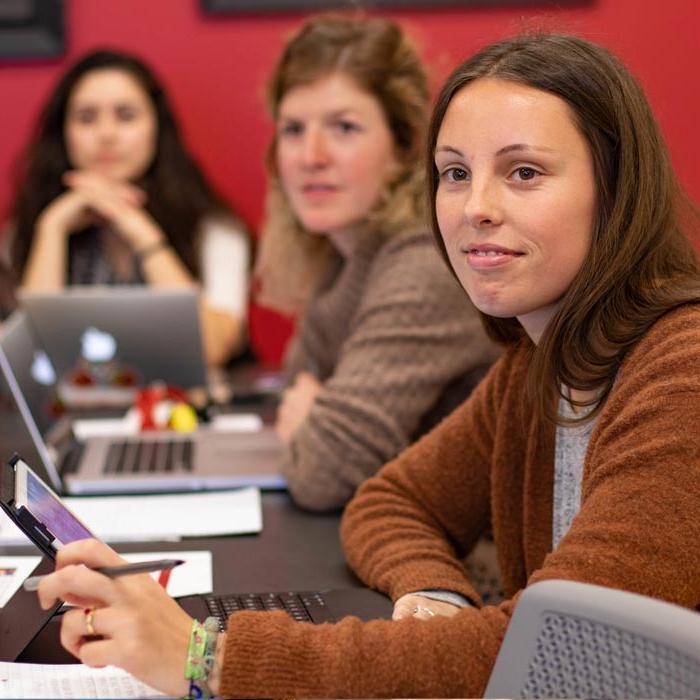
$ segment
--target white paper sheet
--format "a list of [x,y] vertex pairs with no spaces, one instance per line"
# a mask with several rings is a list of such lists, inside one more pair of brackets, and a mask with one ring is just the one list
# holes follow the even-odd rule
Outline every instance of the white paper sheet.
[[5,545],[26,545],[30,543],[26,536],[5,513],[4,511],[0,510],[0,544]]
[[[182,551],[171,551],[146,552],[134,553],[123,553],[122,556],[130,562],[137,562],[164,559],[183,559],[185,563],[169,571],[166,590],[172,597],[211,593],[213,589],[212,556],[211,550],[194,550]],[[158,581],[162,572],[152,572],[152,577]]]
[[[183,537],[200,537],[261,532],[262,528],[262,513],[259,490],[254,487],[229,491],[166,495],[90,497],[66,497],[61,500],[99,537],[108,542],[143,541],[176,541]],[[6,518],[0,521],[0,544],[27,544],[27,538]]]
[[0,608],[4,607],[21,585],[26,578],[31,574],[38,565],[41,560],[41,556],[0,556]]
[[244,413],[246,414],[220,414],[215,416],[211,422],[211,428],[219,432],[231,432],[235,433],[246,432],[260,432],[264,426],[260,415]]
[[0,662],[0,698],[136,698],[165,697],[162,693],[140,682],[128,673],[114,667],[95,669],[79,664],[52,665]]
[[96,437],[128,437],[136,435],[139,431],[139,420],[137,414],[129,414],[120,418],[78,419],[73,421],[71,425],[73,432],[77,439],[83,442]]

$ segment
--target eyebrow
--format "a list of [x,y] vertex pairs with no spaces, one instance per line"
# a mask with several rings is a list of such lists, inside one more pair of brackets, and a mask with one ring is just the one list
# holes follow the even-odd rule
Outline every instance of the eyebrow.
[[[556,150],[548,147],[528,145],[528,144],[517,143],[505,146],[498,150],[495,154],[497,157],[508,153],[520,151],[532,151],[553,152]],[[436,147],[435,153],[444,152],[454,153],[460,157],[464,157],[464,153],[455,147],[447,145]]]
[[[329,118],[334,119],[339,118],[346,115],[358,117],[357,109],[351,106],[340,108],[341,109],[334,110],[323,117],[324,118]],[[285,114],[281,112],[279,115],[279,119],[297,119],[301,118],[291,114]]]

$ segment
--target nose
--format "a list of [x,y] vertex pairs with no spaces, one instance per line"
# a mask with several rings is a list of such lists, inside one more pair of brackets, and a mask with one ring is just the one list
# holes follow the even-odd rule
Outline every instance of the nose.
[[117,133],[118,125],[117,120],[112,116],[108,114],[102,114],[97,121],[96,128],[97,126],[97,133],[100,140],[104,142],[109,142],[114,139]]
[[489,178],[479,179],[473,178],[470,187],[468,188],[464,207],[464,216],[469,225],[475,229],[492,227],[500,225],[503,220],[502,210],[498,193],[498,186],[494,179]]
[[325,137],[321,129],[311,128],[304,133],[302,148],[302,161],[305,167],[309,169],[315,169],[323,167],[328,164],[329,158],[329,154]]

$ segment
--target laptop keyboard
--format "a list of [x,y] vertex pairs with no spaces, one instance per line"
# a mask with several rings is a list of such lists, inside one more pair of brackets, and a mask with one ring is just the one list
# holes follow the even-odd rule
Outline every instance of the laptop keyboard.
[[125,441],[112,443],[109,447],[103,473],[111,474],[130,473],[152,473],[182,471],[192,472],[193,444],[192,440],[153,440]]
[[222,632],[226,627],[226,621],[232,613],[245,610],[260,611],[281,610],[286,612],[296,621],[317,623],[334,621],[334,620],[321,593],[267,593],[259,594],[223,595],[219,596],[209,595],[203,597],[211,615],[218,619]]
[[77,442],[76,440],[71,440],[69,445],[65,453],[62,457],[60,463],[60,473],[63,476],[77,472],[85,449],[85,444]]

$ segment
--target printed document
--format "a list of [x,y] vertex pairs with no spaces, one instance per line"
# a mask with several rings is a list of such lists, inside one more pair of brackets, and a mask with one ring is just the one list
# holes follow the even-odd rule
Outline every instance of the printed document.
[[141,698],[164,697],[162,693],[142,683],[129,674],[114,667],[95,669],[80,664],[52,665],[0,662],[0,698]]

